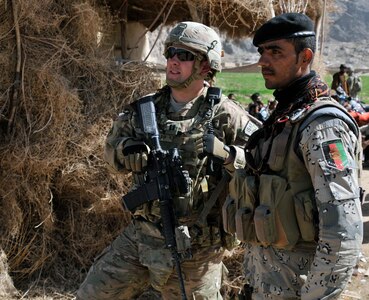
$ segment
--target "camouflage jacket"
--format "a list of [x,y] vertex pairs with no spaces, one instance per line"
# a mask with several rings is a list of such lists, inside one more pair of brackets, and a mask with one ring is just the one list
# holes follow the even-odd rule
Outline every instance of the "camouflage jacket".
[[[191,193],[179,199],[174,199],[175,210],[180,223],[190,226],[195,223],[199,212],[209,198],[220,179],[219,176],[213,176],[206,173],[207,157],[199,158],[195,145],[197,140],[201,139],[208,126],[210,105],[205,98],[207,87],[201,96],[188,103],[178,112],[172,111],[170,105],[170,89],[166,87],[161,90],[155,96],[156,115],[160,134],[161,147],[165,150],[175,147],[179,150],[182,160],[184,169],[188,171],[192,181]],[[220,102],[213,107],[211,122],[216,136],[227,145],[233,145],[243,147],[252,133],[260,126],[260,122],[249,115],[240,105],[222,95]],[[105,151],[105,159],[113,168],[119,171],[124,171],[125,167],[122,157],[122,151],[125,141],[131,138],[146,140],[139,128],[136,112],[132,105],[128,105],[114,122],[112,128],[107,137]],[[157,222],[160,218],[159,209],[157,201],[145,204],[136,211],[134,215],[139,215],[150,221]],[[244,154],[242,150],[237,152],[234,168],[244,167]],[[140,175],[133,175],[133,186],[140,185],[142,179]],[[215,208],[212,212],[214,216],[219,216],[219,212]]]
[[[254,224],[261,224],[255,231],[260,243],[250,243],[245,254],[245,267],[248,279],[258,293],[282,296],[289,299],[330,299],[340,294],[349,280],[359,255],[363,236],[362,217],[359,196],[359,184],[361,165],[361,150],[360,135],[342,118],[327,114],[323,114],[303,125],[303,118],[310,110],[306,109],[293,112],[285,120],[284,129],[268,137],[259,139],[253,155],[257,166],[263,161],[269,167],[261,169],[259,174],[258,205],[255,209]],[[330,109],[338,105],[332,102]],[[348,114],[341,109],[343,115]],[[301,131],[296,130],[302,125]]]

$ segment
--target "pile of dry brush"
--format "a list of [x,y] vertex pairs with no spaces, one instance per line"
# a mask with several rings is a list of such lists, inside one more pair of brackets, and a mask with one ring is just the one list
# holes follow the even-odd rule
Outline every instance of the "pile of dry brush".
[[[108,11],[95,5],[93,0],[6,0],[0,2],[0,69],[2,73],[0,80],[0,239],[0,274],[9,272],[17,286],[34,278],[48,278],[54,282],[65,282],[70,278],[75,283],[81,281],[81,270],[89,267],[94,256],[114,238],[130,218],[121,208],[120,197],[126,192],[130,177],[111,173],[102,159],[104,140],[112,120],[120,110],[123,104],[156,88],[158,83],[152,80],[152,70],[141,64],[133,63],[117,66],[112,58],[111,49],[104,45],[104,38],[109,36],[113,20]],[[98,32],[102,40],[97,42]]]
[[[1,281],[0,296],[13,291],[9,274],[17,287],[27,286],[38,279],[48,279],[48,285],[63,286],[66,290],[75,288],[82,280],[93,259],[121,230],[129,220],[129,215],[121,209],[120,197],[127,191],[130,181],[129,175],[111,174],[102,158],[104,141],[112,120],[125,104],[134,99],[158,88],[158,82],[154,80],[152,70],[143,64],[133,63],[118,65],[114,62],[111,47],[104,41],[111,40],[112,24],[116,21],[107,9],[96,4],[98,0],[0,0],[0,117],[0,275]],[[228,289],[240,287],[242,279],[240,262],[243,250],[238,249],[234,256],[229,258],[225,263],[233,269],[232,279],[228,283]]]

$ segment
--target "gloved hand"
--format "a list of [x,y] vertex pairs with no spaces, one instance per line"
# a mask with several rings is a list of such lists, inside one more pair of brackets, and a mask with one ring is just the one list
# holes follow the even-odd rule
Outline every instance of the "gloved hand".
[[228,157],[229,153],[225,150],[225,146],[223,142],[218,139],[214,134],[205,133],[202,140],[203,146],[203,152],[207,154],[213,155],[213,156],[222,159],[220,160],[224,160]]
[[132,139],[128,139],[124,144],[123,148],[124,164],[126,169],[133,172],[142,172],[143,169],[147,166],[148,156],[148,155],[150,151],[149,147],[142,141],[137,141]]

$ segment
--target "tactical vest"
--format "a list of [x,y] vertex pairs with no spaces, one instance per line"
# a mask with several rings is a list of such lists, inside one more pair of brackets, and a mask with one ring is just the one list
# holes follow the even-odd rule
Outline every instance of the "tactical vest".
[[284,128],[278,135],[258,141],[257,147],[252,151],[256,166],[260,165],[263,157],[269,170],[264,170],[255,176],[243,170],[238,170],[230,183],[230,194],[222,209],[224,221],[225,231],[230,233],[236,232],[237,238],[242,241],[255,243],[267,246],[271,245],[281,249],[292,249],[300,242],[308,242],[315,243],[318,233],[317,207],[315,202],[314,189],[308,172],[301,158],[296,151],[301,132],[315,119],[321,116],[330,115],[344,120],[358,137],[358,127],[356,123],[342,106],[326,98],[316,102],[309,107],[297,110],[287,116]]
[[[201,101],[193,105],[199,105],[197,112],[192,118],[178,117],[171,119],[171,115],[168,111],[169,97],[169,93],[164,93],[155,98],[156,113],[160,137],[161,146],[165,151],[176,147],[179,151],[182,161],[184,169],[188,171],[192,180],[192,185],[187,195],[173,198],[173,204],[177,218],[180,224],[191,226],[196,223],[198,217],[205,203],[210,197],[212,192],[216,188],[217,181],[206,173],[207,157],[200,159],[196,150],[195,144],[197,140],[203,137],[204,133],[207,129],[207,124],[212,121],[212,116],[209,114],[210,106],[209,102],[205,101],[205,96],[206,90],[203,95],[199,97],[196,101]],[[143,216],[151,221],[156,222],[160,219],[160,209],[158,201],[153,201],[143,205],[142,208],[137,210],[134,214]],[[220,102],[212,107],[215,115],[224,98],[222,98]],[[137,133],[140,132],[139,126],[136,122],[134,126]],[[215,121],[213,130],[217,130],[217,125]]]

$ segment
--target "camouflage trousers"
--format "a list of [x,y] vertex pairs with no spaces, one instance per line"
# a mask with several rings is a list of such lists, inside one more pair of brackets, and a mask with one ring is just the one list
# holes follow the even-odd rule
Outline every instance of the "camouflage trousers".
[[301,299],[301,289],[305,281],[304,278],[308,273],[311,264],[314,258],[314,247],[310,246],[310,250],[298,251],[279,250],[272,247],[265,247],[249,244],[245,244],[244,265],[245,278],[253,288],[252,300],[259,300],[269,299],[274,300],[294,300]]
[[[158,228],[153,224],[148,222],[133,220],[117,238],[98,256],[90,269],[86,278],[77,292],[77,300],[133,299],[139,295],[150,286],[159,291],[164,299],[181,299],[180,287],[177,274],[173,265],[171,253],[168,249],[164,249],[164,241]],[[183,261],[181,265],[188,299],[222,299],[220,292],[225,267],[222,262],[224,251],[218,246],[213,248],[209,247],[194,252],[191,259]]]

